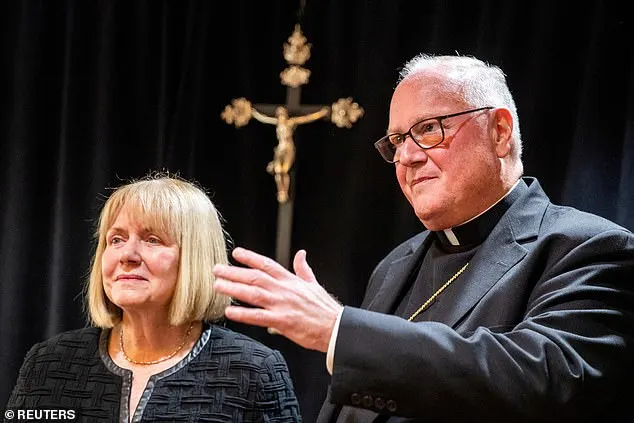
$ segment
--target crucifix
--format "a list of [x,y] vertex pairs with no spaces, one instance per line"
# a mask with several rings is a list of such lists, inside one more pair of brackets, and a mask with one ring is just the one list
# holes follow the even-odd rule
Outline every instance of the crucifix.
[[324,119],[328,119],[340,128],[350,128],[364,113],[364,109],[350,98],[341,98],[330,105],[302,105],[300,101],[300,87],[308,83],[310,71],[302,66],[310,57],[311,44],[307,44],[307,40],[303,34],[298,23],[283,47],[283,54],[288,66],[280,74],[281,83],[287,87],[286,104],[253,104],[244,97],[233,99],[231,104],[226,106],[220,117],[226,122],[239,128],[248,124],[251,117],[265,124],[275,125],[278,142],[274,149],[273,159],[268,164],[266,169],[274,178],[276,184],[278,207],[276,250],[276,260],[286,268],[290,268],[290,256],[293,210],[293,192],[295,191],[293,181],[295,155],[296,151],[294,133],[297,126]]

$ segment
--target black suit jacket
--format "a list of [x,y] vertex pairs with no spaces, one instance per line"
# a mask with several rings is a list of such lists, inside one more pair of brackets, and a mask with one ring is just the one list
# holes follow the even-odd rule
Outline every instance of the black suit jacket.
[[370,422],[379,416],[403,416],[389,421],[558,421],[633,421],[634,399],[634,237],[631,232],[605,219],[567,207],[552,205],[535,179],[523,178],[529,187],[504,215],[474,256],[465,272],[433,304],[435,321],[412,323],[391,314],[401,293],[433,238],[427,230],[395,248],[376,268],[371,277],[361,309],[346,306],[341,319],[334,356],[334,370],[327,398],[318,418],[319,422],[335,422],[341,410],[341,421]]

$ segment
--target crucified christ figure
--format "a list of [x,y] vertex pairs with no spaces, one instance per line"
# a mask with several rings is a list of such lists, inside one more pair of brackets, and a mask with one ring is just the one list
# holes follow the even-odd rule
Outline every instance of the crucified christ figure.
[[278,144],[274,149],[274,158],[267,166],[267,171],[274,176],[277,188],[277,199],[279,203],[283,203],[287,202],[289,197],[290,179],[289,172],[295,160],[295,147],[293,136],[296,127],[299,125],[312,122],[321,119],[329,114],[330,108],[326,106],[315,112],[304,115],[289,117],[288,111],[285,107],[281,106],[276,109],[275,116],[269,116],[261,113],[252,107],[252,116],[259,121],[266,124],[272,124],[276,125],[276,132],[278,140]]

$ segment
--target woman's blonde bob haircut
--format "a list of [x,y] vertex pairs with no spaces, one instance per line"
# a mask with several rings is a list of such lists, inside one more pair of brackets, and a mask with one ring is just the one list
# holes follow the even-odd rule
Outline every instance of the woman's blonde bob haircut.
[[107,246],[106,234],[123,208],[138,220],[177,244],[179,248],[179,270],[175,289],[169,310],[169,319],[172,326],[199,320],[212,322],[222,318],[226,307],[231,302],[229,297],[215,293],[213,286],[215,278],[211,270],[215,264],[228,262],[226,241],[219,214],[207,195],[195,184],[172,174],[155,173],[121,186],[114,191],[105,203],[100,215],[95,236],[97,243],[85,292],[88,315],[91,325],[103,328],[111,328],[121,320],[123,311],[108,299],[103,288],[102,271],[102,255]]

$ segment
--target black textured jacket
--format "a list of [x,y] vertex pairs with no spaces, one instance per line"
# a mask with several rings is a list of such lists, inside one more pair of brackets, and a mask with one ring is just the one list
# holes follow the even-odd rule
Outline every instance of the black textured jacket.
[[[248,337],[219,326],[206,325],[200,338],[190,353],[174,366],[151,377],[141,398],[133,418],[133,422],[177,421],[190,422],[301,422],[301,416],[286,362],[281,354]],[[110,331],[96,328],[86,328],[63,333],[33,346],[28,353],[20,370],[19,378],[7,405],[10,409],[73,409],[77,415],[76,421],[89,422],[129,422],[129,400],[132,375],[131,371],[118,367],[107,354],[107,344]]]

